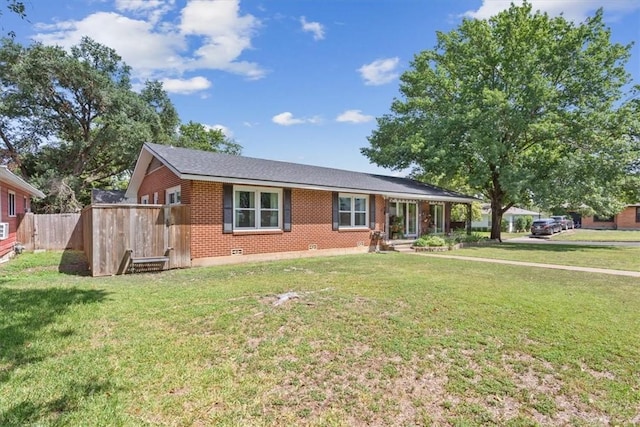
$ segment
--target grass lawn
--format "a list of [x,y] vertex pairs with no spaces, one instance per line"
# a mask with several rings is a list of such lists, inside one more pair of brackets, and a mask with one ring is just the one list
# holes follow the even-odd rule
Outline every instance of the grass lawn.
[[[501,239],[504,240],[515,238],[526,237],[531,233],[528,232],[520,232],[518,233],[514,232],[508,233],[510,232],[502,232],[501,235]],[[476,234],[489,238],[491,233],[487,231],[488,232],[474,232],[474,234]]]
[[566,244],[514,243],[504,242],[484,246],[464,248],[456,251],[440,253],[444,255],[452,255],[490,258],[551,264],[567,265],[635,271],[640,271],[640,247],[624,247]]
[[[358,426],[379,425],[577,425],[632,424],[640,422],[640,286],[635,278],[476,263],[402,254],[375,254],[196,269],[92,279],[59,271],[59,254],[25,254],[0,268],[0,426],[49,425]],[[278,293],[296,291],[300,297],[274,306]]]
[[553,240],[570,241],[583,241],[606,242],[640,242],[640,231],[605,230],[576,229],[572,231],[559,234],[552,237]]

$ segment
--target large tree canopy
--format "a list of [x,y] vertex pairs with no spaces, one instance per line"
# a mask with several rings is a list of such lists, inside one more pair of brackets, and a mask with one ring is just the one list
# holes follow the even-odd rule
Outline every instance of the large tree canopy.
[[[25,178],[33,182],[50,195],[41,208],[46,211],[74,211],[89,202],[90,189],[95,187],[110,188],[123,183],[132,168],[143,143],[147,141],[180,145],[184,144],[184,136],[178,134],[180,119],[161,83],[149,80],[139,93],[133,90],[130,81],[130,69],[115,51],[88,38],[83,38],[81,42],[67,51],[59,47],[36,44],[24,47],[8,39],[4,39],[0,52],[0,156]],[[212,142],[208,149],[239,153],[240,145],[226,146],[224,138],[213,145],[214,136],[205,133]]]
[[488,20],[464,20],[458,28],[448,33],[437,33],[437,47],[417,54],[410,69],[402,75],[400,89],[403,99],[394,100],[390,113],[378,119],[378,127],[369,138],[370,146],[361,151],[378,165],[396,169],[414,167],[414,174],[441,184],[457,183],[478,192],[492,202],[492,238],[500,238],[501,215],[514,204],[528,205],[534,203],[547,208],[587,206],[597,213],[614,213],[633,196],[631,189],[638,176],[631,173],[631,166],[640,154],[637,136],[639,110],[628,91],[630,78],[624,67],[629,57],[630,47],[612,43],[600,11],[580,25],[537,12],[532,14],[531,5],[526,3],[507,10]]

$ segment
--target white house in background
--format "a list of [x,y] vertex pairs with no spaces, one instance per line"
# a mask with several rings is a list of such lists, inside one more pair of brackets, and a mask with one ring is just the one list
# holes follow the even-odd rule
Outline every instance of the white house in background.
[[[503,220],[508,221],[509,225],[507,231],[511,232],[515,230],[515,223],[518,216],[531,216],[534,220],[541,218],[541,213],[515,207],[511,207],[503,214]],[[472,228],[491,228],[491,209],[490,204],[483,204],[481,208],[482,212],[482,217],[480,221],[472,221]]]

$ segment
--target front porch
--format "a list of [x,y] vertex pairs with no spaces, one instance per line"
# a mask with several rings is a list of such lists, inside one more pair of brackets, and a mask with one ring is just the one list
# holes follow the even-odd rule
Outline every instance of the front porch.
[[[466,229],[466,233],[471,233],[471,203],[466,203],[450,201],[397,199],[391,198],[385,200],[385,233],[387,242],[402,242],[406,240],[412,241],[426,234],[448,235],[456,229]],[[451,222],[452,208],[455,204],[466,205],[466,218],[462,221]]]

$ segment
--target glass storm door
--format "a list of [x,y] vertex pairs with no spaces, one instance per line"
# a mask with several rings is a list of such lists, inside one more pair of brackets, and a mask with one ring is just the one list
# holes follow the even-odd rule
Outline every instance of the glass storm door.
[[416,237],[418,234],[417,225],[418,227],[418,210],[417,203],[413,202],[392,202],[390,208],[390,226],[392,233],[395,233],[404,237]]

